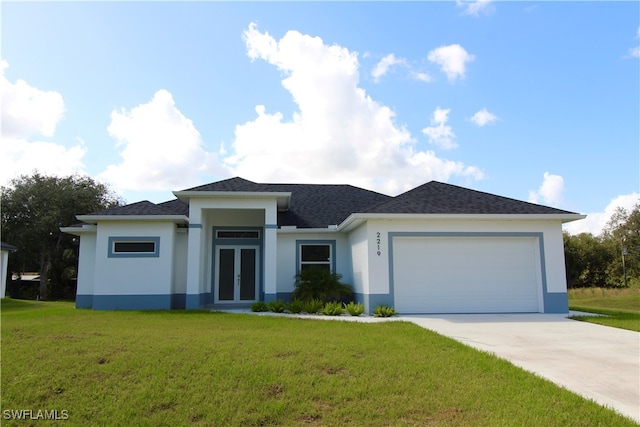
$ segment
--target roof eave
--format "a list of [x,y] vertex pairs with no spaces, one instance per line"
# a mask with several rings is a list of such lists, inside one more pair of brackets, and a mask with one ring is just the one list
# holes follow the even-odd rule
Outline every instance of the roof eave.
[[338,231],[349,231],[355,228],[365,221],[370,219],[389,220],[475,220],[486,221],[497,220],[510,221],[521,220],[538,221],[542,220],[549,221],[559,221],[565,223],[586,218],[586,215],[570,213],[544,214],[423,214],[401,213],[354,213],[345,219],[338,227]]
[[288,209],[290,204],[291,192],[257,192],[235,191],[174,191],[173,194],[179,199],[188,203],[190,198],[218,198],[265,199],[269,199],[276,198],[278,209]]
[[173,222],[179,224],[185,224],[189,222],[188,216],[182,215],[79,215],[75,217],[80,221],[90,224],[96,224],[101,221],[138,221],[161,222]]
[[61,232],[73,235],[80,236],[86,234],[95,234],[97,231],[97,227],[92,224],[84,224],[79,227],[60,227]]

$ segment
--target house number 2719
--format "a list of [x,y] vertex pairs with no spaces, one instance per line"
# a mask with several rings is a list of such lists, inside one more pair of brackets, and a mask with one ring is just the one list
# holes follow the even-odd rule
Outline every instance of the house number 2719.
[[376,234],[377,251],[377,255],[380,256],[381,256],[381,249],[380,251],[381,245],[381,234],[382,233],[378,232]]

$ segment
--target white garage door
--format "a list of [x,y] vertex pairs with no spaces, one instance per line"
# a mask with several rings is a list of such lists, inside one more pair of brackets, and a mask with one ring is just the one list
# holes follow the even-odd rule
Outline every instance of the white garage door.
[[510,312],[538,312],[538,294],[541,289],[538,240],[534,238],[504,237],[397,237],[393,238],[393,285],[396,310],[401,313],[483,313]]

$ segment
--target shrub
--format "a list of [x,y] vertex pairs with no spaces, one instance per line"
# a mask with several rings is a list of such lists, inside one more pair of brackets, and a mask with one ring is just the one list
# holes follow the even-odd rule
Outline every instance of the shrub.
[[323,314],[330,316],[337,316],[343,314],[343,312],[342,303],[338,302],[327,302],[321,310]]
[[252,312],[265,312],[269,309],[266,303],[262,301],[259,301],[251,304],[251,308]]
[[340,300],[344,298],[350,299],[353,294],[353,290],[351,286],[340,282],[342,275],[317,267],[312,267],[298,272],[295,277],[295,289],[292,295],[293,299],[305,301],[315,298],[319,299],[325,302],[336,300]]
[[379,305],[375,307],[374,312],[373,312],[375,317],[390,317],[396,314],[396,312],[394,308],[386,305]]
[[348,304],[344,304],[344,309],[352,316],[360,316],[364,311],[364,305],[360,303],[356,303],[352,301]]
[[279,300],[269,301],[268,306],[269,310],[276,313],[283,313],[285,309],[285,305],[284,305],[283,301]]
[[285,310],[289,311],[291,313],[297,313],[295,314],[302,312],[304,309],[304,303],[301,301],[297,300],[293,300],[286,304],[285,306]]
[[303,309],[306,313],[310,314],[314,314],[321,310],[323,308],[324,304],[321,300],[314,298],[313,298],[306,301],[303,301]]

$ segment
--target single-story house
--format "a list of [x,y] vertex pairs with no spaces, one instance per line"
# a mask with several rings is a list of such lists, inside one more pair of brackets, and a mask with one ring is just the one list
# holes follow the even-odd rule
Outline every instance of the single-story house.
[[237,177],[175,192],[176,199],[157,204],[145,201],[77,217],[83,224],[61,230],[81,237],[76,307],[99,309],[144,309],[248,307],[254,301],[288,300],[294,288],[294,276],[302,269],[316,265],[343,275],[343,281],[353,286],[356,301],[363,303],[368,314],[379,304],[392,305],[399,313],[469,313],[524,312],[566,313],[568,309],[562,230],[562,223],[584,218],[584,215],[433,181],[393,197],[349,185],[260,184]]
[[4,242],[0,242],[0,272],[1,276],[0,289],[0,298],[4,298],[6,295],[6,282],[8,271],[8,259],[9,253],[17,251],[17,248],[14,246]]

